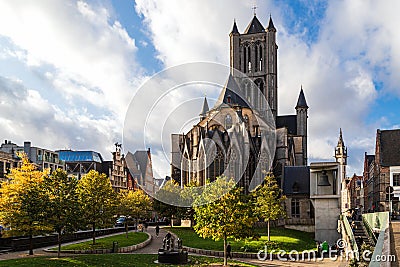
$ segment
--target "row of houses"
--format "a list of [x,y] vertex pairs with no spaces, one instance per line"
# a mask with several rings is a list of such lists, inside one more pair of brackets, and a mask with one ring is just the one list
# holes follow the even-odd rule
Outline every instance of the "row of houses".
[[376,137],[375,154],[369,154],[365,153],[364,160],[363,175],[357,175],[355,174],[347,179],[346,183],[349,208],[353,209],[357,209],[362,212],[385,211],[390,211],[399,212],[400,207],[399,203],[400,191],[400,129],[388,130],[382,130],[378,129],[376,133]]
[[106,175],[109,179],[114,190],[118,192],[122,189],[135,190],[142,184],[146,185],[146,191],[151,192],[155,192],[158,187],[157,180],[153,176],[152,162],[150,149],[146,150],[138,150],[129,158],[130,162],[128,169],[126,156],[122,153],[122,145],[118,143],[115,144],[115,151],[112,152],[112,160],[104,160],[100,153],[92,150],[52,150],[34,146],[27,140],[22,146],[14,143],[9,140],[5,140],[0,147],[0,181],[7,179],[7,174],[9,174],[11,169],[17,167],[20,161],[18,154],[22,152],[26,154],[30,161],[37,166],[39,170],[49,169],[51,171],[58,169],[63,169],[70,175],[74,175],[79,179],[91,170],[95,170]]

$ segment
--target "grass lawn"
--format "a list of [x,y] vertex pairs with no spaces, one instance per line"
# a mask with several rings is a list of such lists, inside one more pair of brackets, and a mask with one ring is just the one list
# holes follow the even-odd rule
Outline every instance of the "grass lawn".
[[[125,247],[133,245],[138,244],[145,241],[148,237],[146,233],[140,232],[129,232],[127,239],[125,233],[108,237],[100,238],[96,238],[96,243],[93,247],[92,240],[79,243],[62,246],[60,250],[81,250],[102,249],[112,249],[113,245],[113,241],[118,241],[118,247]],[[53,248],[52,250],[57,250],[57,248]]]
[[[50,257],[30,257],[12,260],[6,260],[0,261],[0,267],[4,266],[11,267],[16,266],[21,267],[42,266],[53,267],[51,266],[59,267],[82,266],[86,267],[103,266],[111,267],[115,266],[122,267],[126,266],[151,267],[160,266],[160,264],[155,264],[154,261],[157,260],[157,255],[141,254],[103,254],[99,255],[86,255],[71,257],[64,257],[60,258]],[[222,266],[223,260],[216,258],[209,258],[201,256],[189,256],[190,264],[186,265],[178,265],[181,266],[213,266],[214,264],[217,266]],[[254,267],[255,265],[246,264],[233,261],[229,261],[230,266]]]
[[[300,252],[307,250],[312,250],[316,248],[316,245],[312,234],[295,230],[278,227],[270,229],[271,241],[267,247],[269,252],[273,249],[277,250],[281,249],[287,251],[296,250]],[[183,245],[188,247],[199,248],[209,250],[223,251],[223,240],[215,241],[209,238],[204,239],[196,234],[192,229],[183,227],[164,228],[173,232],[183,240]],[[259,240],[252,239],[248,239],[236,241],[232,239],[227,239],[231,244],[233,252],[257,252],[261,249],[263,249],[268,239],[265,229],[258,228],[256,231],[260,236]]]

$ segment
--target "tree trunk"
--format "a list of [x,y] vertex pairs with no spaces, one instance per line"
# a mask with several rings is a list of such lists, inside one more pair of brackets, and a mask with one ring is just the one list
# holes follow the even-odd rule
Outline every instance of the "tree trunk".
[[125,221],[125,228],[126,234],[126,238],[128,238],[128,227],[127,218]]
[[92,229],[93,233],[92,231],[93,235],[93,245],[95,245],[96,240],[96,236],[95,223],[92,223]]
[[224,243],[224,266],[227,266],[227,238],[225,234],[224,235],[223,239]]
[[58,233],[58,258],[60,258],[61,244],[61,230],[60,230],[56,233]]
[[268,220],[267,223],[267,231],[268,241],[270,241],[270,220]]
[[29,238],[29,255],[33,255],[33,240],[32,231],[30,231]]

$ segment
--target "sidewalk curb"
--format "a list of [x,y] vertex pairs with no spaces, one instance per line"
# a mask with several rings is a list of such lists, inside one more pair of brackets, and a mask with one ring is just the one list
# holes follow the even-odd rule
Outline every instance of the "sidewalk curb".
[[[152,235],[146,232],[148,236],[148,237],[144,242],[134,245],[126,247],[118,248],[118,250],[116,253],[128,253],[142,248],[146,246],[151,243],[152,239]],[[61,250],[61,253],[76,254],[109,254],[114,253],[111,249],[97,249],[95,250]],[[45,252],[56,253],[57,253],[57,250],[53,250],[50,248],[48,249],[44,249]]]

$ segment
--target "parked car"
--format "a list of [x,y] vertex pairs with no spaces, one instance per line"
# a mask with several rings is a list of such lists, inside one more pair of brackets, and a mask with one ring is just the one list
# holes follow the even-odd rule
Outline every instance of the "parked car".
[[121,217],[117,218],[115,225],[115,227],[122,227],[124,226],[126,221],[126,217],[124,216],[119,216]]

